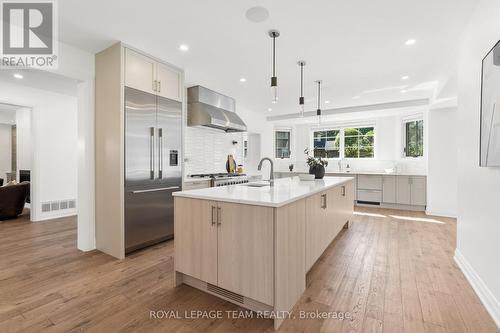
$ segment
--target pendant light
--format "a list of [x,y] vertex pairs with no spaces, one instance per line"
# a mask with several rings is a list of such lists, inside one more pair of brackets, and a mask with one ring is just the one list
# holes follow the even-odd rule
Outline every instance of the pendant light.
[[303,79],[304,67],[306,64],[306,62],[302,60],[297,63],[300,67],[300,92],[299,103],[300,113],[300,117],[304,117],[304,108],[305,108],[303,88]]
[[321,124],[321,117],[322,113],[321,108],[321,85],[322,81],[321,80],[317,80],[316,82],[318,85],[318,103],[317,108],[318,124]]
[[277,91],[277,87],[276,64],[276,38],[280,36],[280,34],[278,30],[271,30],[267,33],[272,39],[272,68],[271,87],[272,103],[276,103],[278,99]]

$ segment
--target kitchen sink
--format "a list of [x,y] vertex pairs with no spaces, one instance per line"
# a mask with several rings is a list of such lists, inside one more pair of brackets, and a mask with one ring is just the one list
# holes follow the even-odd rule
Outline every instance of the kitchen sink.
[[268,183],[270,182],[249,182],[251,183],[247,183],[243,184],[243,185],[251,187],[263,187],[271,185]]

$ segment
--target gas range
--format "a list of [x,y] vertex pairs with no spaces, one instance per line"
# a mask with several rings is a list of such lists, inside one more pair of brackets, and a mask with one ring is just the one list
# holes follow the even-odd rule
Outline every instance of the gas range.
[[206,178],[210,179],[211,187],[217,187],[230,185],[247,183],[249,182],[248,177],[244,174],[219,173],[212,173],[208,174],[195,174],[188,176],[191,178]]

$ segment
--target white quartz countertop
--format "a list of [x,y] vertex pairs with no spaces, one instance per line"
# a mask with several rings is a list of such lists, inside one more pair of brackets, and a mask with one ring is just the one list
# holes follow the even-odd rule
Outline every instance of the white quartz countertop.
[[174,192],[173,196],[199,199],[246,204],[271,207],[280,207],[350,181],[355,179],[351,177],[325,177],[320,180],[306,181],[302,181],[297,177],[288,177],[286,178],[276,179],[273,187],[268,186],[260,187],[253,187],[242,184],[193,190]]
[[[391,176],[389,175],[398,176],[421,176],[425,178],[426,174],[417,172],[397,172],[389,173],[382,171],[360,171],[356,170],[348,171],[343,170],[345,171],[328,171],[324,174],[329,175],[336,175],[340,174],[345,175],[384,175]],[[306,171],[302,172],[298,171],[278,171],[278,173],[283,174],[287,174],[294,175],[304,173],[309,173]]]

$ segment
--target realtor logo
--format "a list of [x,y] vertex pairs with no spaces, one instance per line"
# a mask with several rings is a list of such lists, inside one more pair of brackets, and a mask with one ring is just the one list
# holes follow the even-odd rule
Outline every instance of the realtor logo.
[[34,1],[27,2],[23,1],[2,0],[1,5],[2,31],[1,36],[2,38],[1,67],[48,68],[54,68],[57,64],[57,56],[55,51],[57,47],[56,24],[56,4],[54,0]]

